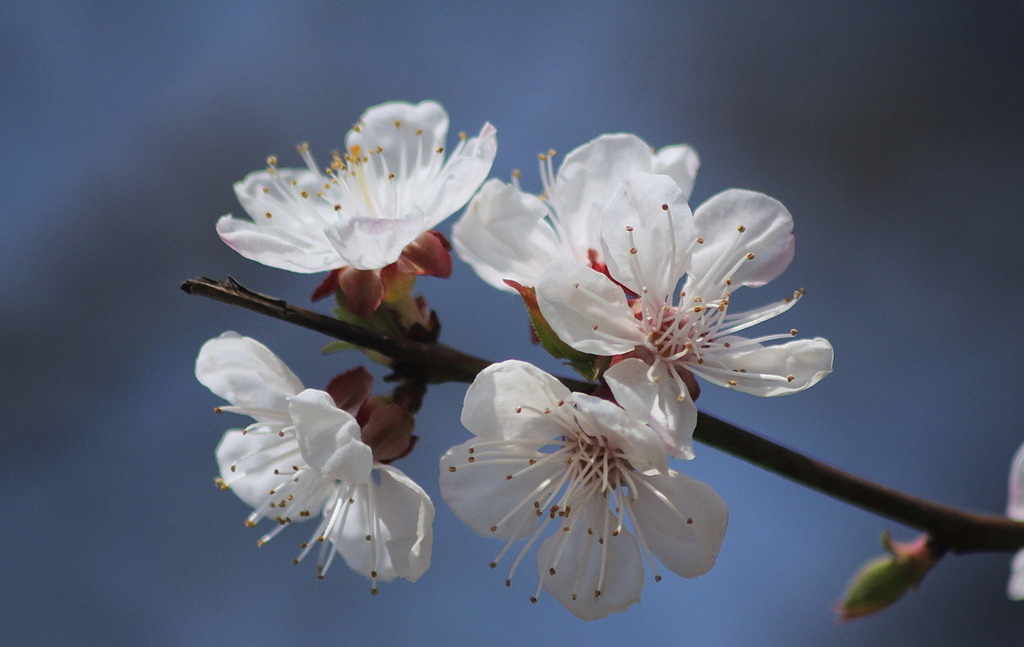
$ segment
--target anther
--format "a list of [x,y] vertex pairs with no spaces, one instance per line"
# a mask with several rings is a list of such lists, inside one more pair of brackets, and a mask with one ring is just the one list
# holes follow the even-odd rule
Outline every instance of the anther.
[[740,233],[744,233],[746,230],[745,226],[741,225],[737,227],[737,231]]

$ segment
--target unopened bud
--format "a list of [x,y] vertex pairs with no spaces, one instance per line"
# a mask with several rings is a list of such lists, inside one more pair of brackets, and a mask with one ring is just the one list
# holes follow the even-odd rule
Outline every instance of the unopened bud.
[[923,577],[941,558],[945,551],[943,547],[937,545],[925,534],[914,541],[906,544],[893,541],[887,532],[882,536],[882,543],[888,554],[872,559],[863,566],[853,578],[842,601],[836,605],[835,611],[840,614],[839,622],[873,614],[898,601],[909,589],[915,589]]

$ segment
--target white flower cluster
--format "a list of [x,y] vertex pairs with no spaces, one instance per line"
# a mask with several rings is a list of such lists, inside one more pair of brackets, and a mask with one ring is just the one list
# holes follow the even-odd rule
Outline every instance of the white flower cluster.
[[[761,286],[782,273],[794,255],[793,218],[778,201],[758,193],[734,189],[718,194],[691,212],[688,202],[699,162],[695,151],[683,144],[656,151],[632,134],[603,135],[569,153],[556,174],[551,153],[541,156],[542,195],[491,179],[482,185],[496,153],[495,129],[488,124],[445,156],[448,117],[438,103],[386,103],[367,110],[327,169],[318,169],[307,147],[299,147],[308,169],[270,169],[252,174],[235,187],[251,221],[224,216],[216,227],[224,241],[249,259],[294,272],[341,271],[337,288],[353,303],[362,284],[378,286],[368,308],[386,307],[396,275],[424,274],[448,248],[434,244],[430,263],[420,263],[423,235],[470,200],[466,213],[453,228],[453,247],[484,281],[501,290],[533,290],[540,319],[567,348],[603,359],[607,368],[588,393],[572,392],[557,379],[522,361],[505,361],[481,371],[466,394],[461,422],[474,435],[441,457],[440,496],[477,533],[506,542],[492,566],[525,539],[506,576],[508,583],[530,549],[537,544],[537,595],[546,590],[577,616],[590,621],[639,602],[647,564],[658,581],[659,567],[688,578],[706,573],[714,565],[728,522],[727,506],[711,488],[670,468],[669,458],[691,459],[699,379],[756,395],[777,396],[805,390],[832,371],[832,348],[825,339],[793,339],[796,330],[750,338],[737,334],[791,308],[803,293],[747,312],[734,312],[730,305],[737,288]],[[253,508],[249,525],[267,517],[279,523],[262,542],[293,521],[320,519],[298,560],[317,545],[321,572],[337,553],[374,583],[398,577],[415,580],[429,567],[433,508],[426,492],[389,463],[411,450],[412,414],[393,401],[372,406],[368,381],[352,378],[323,392],[306,388],[264,345],[227,332],[203,346],[196,364],[197,379],[231,404],[221,409],[251,416],[255,423],[227,433],[217,450],[222,482]]]

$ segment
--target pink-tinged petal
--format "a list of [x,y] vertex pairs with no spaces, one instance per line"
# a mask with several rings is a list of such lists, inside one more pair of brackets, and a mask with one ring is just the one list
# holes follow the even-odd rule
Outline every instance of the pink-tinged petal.
[[692,438],[697,419],[697,409],[688,393],[682,393],[663,365],[652,368],[640,359],[631,358],[616,363],[605,372],[604,376],[618,403],[633,419],[645,422],[658,434],[666,450],[674,457],[688,459],[694,458]]
[[306,464],[321,473],[351,484],[365,483],[369,478],[373,463],[371,448],[360,440],[360,428],[354,417],[336,407],[330,395],[322,391],[308,389],[290,399],[289,406],[301,455]]
[[610,275],[638,295],[644,291],[657,301],[668,301],[679,281],[688,270],[690,257],[689,248],[694,238],[692,216],[684,195],[674,180],[665,175],[636,174],[622,181],[617,187],[603,214],[601,226],[602,250]]
[[461,419],[463,426],[482,439],[536,439],[542,446],[565,433],[561,423],[571,415],[572,404],[570,391],[555,378],[532,365],[518,360],[508,360],[488,367],[479,373],[466,393]]
[[483,444],[479,439],[472,439],[447,451],[440,461],[440,488],[442,497],[459,519],[480,535],[505,540],[523,539],[536,531],[539,510],[532,503],[542,505],[548,494],[560,485],[560,478],[566,469],[563,461],[544,458],[551,455],[537,451],[546,443],[540,440],[533,443],[513,442],[505,446],[492,441]]
[[327,238],[345,264],[361,270],[377,270],[398,260],[404,248],[429,228],[422,212],[415,208],[401,218],[388,218],[372,216],[362,216],[346,218],[327,226],[324,230]]
[[245,433],[240,430],[227,431],[216,449],[216,458],[224,484],[251,508],[257,509],[264,505],[269,498],[268,493],[289,480],[294,472],[293,466],[302,461],[297,444],[293,436],[281,437],[277,433],[253,431]]
[[585,433],[591,436],[605,438],[610,446],[616,448],[629,458],[631,465],[639,471],[660,470],[667,469],[667,462],[662,440],[656,431],[645,424],[647,418],[635,418],[623,408],[611,401],[575,392],[573,397],[577,405],[576,416],[577,421]]
[[468,202],[489,174],[497,149],[496,129],[488,122],[481,130],[479,136],[468,139],[457,147],[444,165],[439,174],[431,183],[418,205],[426,216],[427,228],[433,228]]
[[695,150],[688,145],[680,144],[659,149],[654,156],[653,173],[667,175],[676,181],[687,200],[689,200],[700,163],[699,158]]
[[255,340],[229,331],[205,343],[200,350],[196,362],[195,371],[198,381],[222,398],[239,407],[272,411],[286,417],[288,408],[287,399],[302,390],[302,384],[290,369],[270,350]]
[[1009,518],[1020,521],[1024,521],[1024,444],[1017,451],[1013,458],[1009,478],[1008,492],[1007,515]]
[[330,394],[336,407],[343,410],[352,415],[356,416],[360,408],[369,397],[372,391],[373,377],[363,366],[359,366],[334,377],[328,384],[325,391]]
[[562,525],[569,530],[556,532],[542,542],[537,552],[538,575],[544,588],[577,617],[589,621],[605,617],[611,613],[622,611],[640,601],[644,578],[644,570],[640,550],[635,537],[626,530],[614,533],[618,522],[611,513],[603,497],[591,497],[585,505],[575,507]]
[[[691,281],[687,288],[693,294],[711,295],[716,298],[722,293],[726,279],[731,279],[734,286],[744,285],[756,287],[771,281],[785,270],[793,258],[795,246],[792,217],[782,204],[766,195],[746,190],[730,189],[716,195],[698,207],[694,213],[695,234],[705,242],[695,248],[690,273]],[[751,253],[754,258],[746,260]]]
[[394,570],[394,575],[415,582],[429,567],[431,562],[432,540],[432,523],[435,513],[434,507],[429,497],[423,489],[399,470],[390,466],[378,465],[376,468],[381,479],[376,494],[377,513],[387,533],[386,550]]
[[653,157],[650,146],[633,134],[607,134],[599,137],[571,151],[565,158],[560,167],[549,198],[558,214],[559,221],[573,248],[581,253],[591,248],[596,249],[600,230],[600,216],[620,182],[633,173],[652,172]]
[[512,291],[503,281],[509,279],[533,288],[546,264],[561,254],[561,245],[554,230],[546,220],[548,209],[538,198],[493,178],[486,182],[470,203],[465,214],[453,227],[453,242],[458,255],[473,268],[483,281],[500,290]]
[[635,497],[628,506],[638,535],[658,560],[673,572],[683,577],[692,578],[706,573],[714,564],[726,531],[728,520],[728,510],[724,501],[706,484],[673,471],[661,474],[636,477]]
[[537,286],[537,297],[541,312],[559,338],[577,350],[596,355],[614,355],[628,352],[643,343],[643,334],[621,288],[604,275],[568,259],[556,259],[543,271]]
[[739,337],[724,337],[717,340],[719,344],[705,354],[705,364],[692,367],[695,373],[717,384],[755,395],[767,397],[791,394],[811,387],[832,371],[833,350],[829,342],[822,338],[802,339],[776,345],[767,346]]

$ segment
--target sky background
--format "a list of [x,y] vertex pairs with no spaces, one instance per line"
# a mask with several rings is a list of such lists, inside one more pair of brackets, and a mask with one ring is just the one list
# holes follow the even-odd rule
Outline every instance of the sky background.
[[[699,404],[710,412],[860,475],[940,502],[988,513],[1002,513],[1010,457],[1024,439],[1020,333],[1024,184],[1024,8],[1018,3],[609,3],[186,2],[0,2],[0,401],[0,492],[7,503],[0,543],[0,636],[17,645],[535,645],[594,644],[739,645],[1019,645],[1024,635],[1024,606],[1005,600],[1009,554],[948,557],[910,597],[876,617],[838,626],[830,608],[859,564],[880,552],[882,530],[908,540],[913,532],[708,448],[677,468],[712,485],[730,505],[730,527],[715,569],[697,580],[648,581],[642,604],[602,621],[584,624],[548,596],[529,604],[536,582],[527,568],[509,590],[487,564],[502,547],[461,525],[437,497],[437,457],[467,437],[458,420],[463,385],[433,388],[418,419],[419,446],[397,466],[422,484],[438,505],[433,566],[416,584],[396,580],[371,597],[368,582],[339,564],[317,582],[314,563],[290,564],[308,530],[291,528],[260,549],[239,499],[214,487],[214,447],[231,420],[211,412],[220,401],[194,380],[193,361],[202,342],[230,329],[256,338],[280,355],[308,386],[321,386],[360,357],[318,354],[324,337],[178,291],[185,278],[233,276],[250,288],[303,304],[319,278],[274,270],[243,259],[218,240],[213,224],[223,213],[242,213],[230,187],[276,153],[282,166],[301,165],[293,146],[306,140],[322,160],[366,107],[385,101],[436,99],[448,107],[453,131],[477,132],[486,120],[498,127],[497,178],[522,168],[524,188],[539,190],[536,155],[553,147],[562,154],[604,132],[634,132],[656,147],[688,141],[702,156],[692,205],[728,187],[756,189],[783,201],[796,220],[797,254],[792,266],[773,284],[738,294],[735,306],[757,306],[804,287],[809,296],[769,327],[829,338],[836,350],[835,373],[802,395],[767,400],[706,387]],[[459,263],[451,280],[423,279],[418,286],[442,318],[442,341],[495,360],[516,357],[557,367],[528,344],[525,316],[516,298],[491,290]]]

